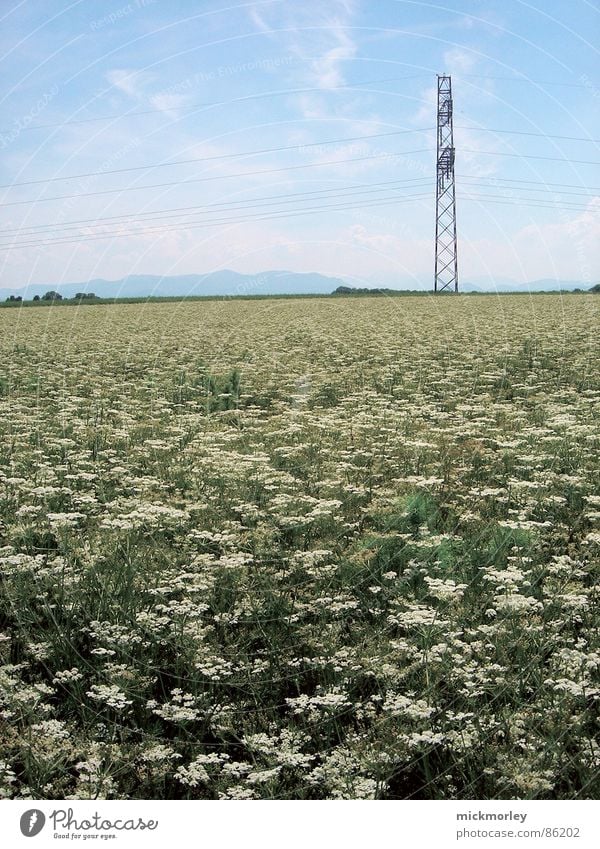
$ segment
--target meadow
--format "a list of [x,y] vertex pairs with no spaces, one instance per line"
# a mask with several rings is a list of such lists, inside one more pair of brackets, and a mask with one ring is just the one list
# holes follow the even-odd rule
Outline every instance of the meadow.
[[0,310],[0,798],[381,799],[599,798],[600,788],[599,702],[600,378],[597,353],[600,299],[593,295],[502,296],[240,300]]

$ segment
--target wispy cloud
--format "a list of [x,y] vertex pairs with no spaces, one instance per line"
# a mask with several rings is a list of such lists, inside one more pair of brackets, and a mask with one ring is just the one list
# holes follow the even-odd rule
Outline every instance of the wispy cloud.
[[[7,19],[8,45],[22,44],[6,64],[7,88],[20,91],[7,99],[1,182],[41,181],[7,190],[0,224],[15,229],[39,225],[61,228],[67,223],[198,206],[197,218],[214,216],[211,205],[240,200],[261,211],[258,200],[289,194],[291,210],[299,203],[291,197],[304,191],[427,177],[426,197],[402,204],[403,189],[388,189],[395,203],[371,208],[362,192],[349,207],[303,216],[160,232],[106,240],[61,243],[6,252],[2,258],[11,281],[81,281],[87,276],[121,276],[133,269],[190,272],[226,264],[246,271],[282,267],[310,271],[316,266],[335,275],[393,280],[408,267],[429,282],[434,214],[435,130],[408,136],[355,139],[392,130],[436,126],[436,71],[453,74],[461,266],[463,278],[491,274],[528,280],[558,273],[571,279],[596,280],[600,239],[595,208],[566,210],[558,194],[555,209],[519,203],[524,190],[507,190],[497,177],[541,181],[524,185],[545,192],[544,180],[574,183],[572,159],[587,159],[577,141],[561,146],[562,163],[519,159],[536,152],[531,140],[509,134],[490,134],[490,127],[551,132],[552,116],[560,114],[564,135],[596,135],[589,105],[595,55],[574,37],[530,4],[517,15],[487,0],[453,9],[425,4],[379,3],[362,0],[258,0],[234,15],[226,4],[199,4],[211,8],[201,19],[181,13],[180,4],[145,3],[143,15],[122,15],[113,27],[103,13],[94,23],[92,39],[74,41],[82,20],[76,16],[38,30],[26,3]],[[548,85],[547,91],[502,81],[502,76],[538,77],[540,56],[551,50],[557,63],[541,78],[561,80],[560,67],[573,69],[566,81],[581,88]],[[411,82],[354,87],[352,82],[430,72],[430,76]],[[92,172],[97,175],[63,184],[41,182],[57,176]],[[488,178],[483,192],[466,175]],[[66,39],[50,65],[44,60]],[[165,162],[197,160],[164,169]],[[591,31],[583,15],[579,32]],[[20,132],[8,136],[15,118]],[[273,148],[260,156],[241,154]],[[587,168],[577,182],[588,183]],[[222,219],[243,217],[223,212]]]
[[157,109],[168,114],[186,105],[193,100],[193,96],[188,92],[170,91],[156,91],[156,84],[161,80],[156,74],[146,71],[123,69],[113,69],[107,73],[106,77],[110,85],[127,96],[150,108]]
[[144,97],[146,93],[148,85],[154,81],[154,75],[148,72],[135,69],[112,69],[105,75],[109,83],[123,93],[132,98],[139,99]]
[[357,50],[357,45],[347,32],[343,25],[336,21],[331,24],[330,36],[336,45],[312,62],[312,71],[318,88],[329,89],[341,85],[345,82],[344,71],[344,64],[356,56]]
[[412,121],[418,126],[425,124],[431,125],[435,117],[437,105],[437,86],[433,85],[426,88],[422,93],[420,98],[421,104],[415,113],[412,117]]
[[263,17],[255,7],[251,7],[248,13],[251,21],[255,24],[256,28],[261,32],[266,33],[272,32],[272,27],[267,23]]
[[260,13],[253,7],[249,12],[249,17],[258,31],[277,39],[278,43],[286,41],[288,51],[299,59],[304,70],[304,83],[326,90],[345,83],[344,65],[357,55],[358,47],[350,31],[359,5],[353,0],[331,0],[326,4],[311,0],[302,4],[285,4]]
[[505,22],[502,16],[499,15],[496,10],[488,9],[478,9],[476,15],[466,14],[457,20],[456,26],[459,29],[470,31],[474,31],[478,30],[483,32],[487,35],[496,36],[501,36],[505,30]]
[[459,47],[454,47],[448,50],[443,53],[444,66],[448,73],[468,73],[474,68],[477,62],[477,57],[472,51]]
[[153,108],[166,112],[176,110],[188,104],[191,98],[188,95],[165,93],[160,93],[150,97],[150,102]]

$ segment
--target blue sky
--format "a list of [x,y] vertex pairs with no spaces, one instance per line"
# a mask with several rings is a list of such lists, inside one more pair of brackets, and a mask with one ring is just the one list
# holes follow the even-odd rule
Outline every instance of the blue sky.
[[251,3],[144,0],[96,2],[10,2],[1,6],[2,127],[0,133],[2,171],[0,288],[142,274],[184,274],[229,268],[250,273],[271,269],[314,271],[343,277],[354,285],[431,286],[433,261],[436,73],[453,75],[460,271],[462,279],[487,283],[555,278],[593,283],[599,279],[600,179],[598,164],[600,84],[600,12],[597,3],[575,0],[425,3],[402,0],[267,0]]

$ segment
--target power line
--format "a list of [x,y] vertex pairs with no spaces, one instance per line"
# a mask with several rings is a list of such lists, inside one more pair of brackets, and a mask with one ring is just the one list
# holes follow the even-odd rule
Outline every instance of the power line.
[[[189,164],[247,157],[257,155],[295,150],[300,150],[332,144],[357,141],[433,131],[436,127],[426,127],[393,131],[349,137],[344,137],[309,143],[260,149],[234,153],[197,157],[181,160],[152,163],[124,168],[89,172],[18,182],[0,185],[0,189],[8,189],[25,186],[46,183],[146,170]],[[599,144],[600,139],[594,139],[579,137],[494,128],[486,128],[461,125],[457,128],[480,132],[493,132],[505,134],[588,142]]]
[[212,221],[182,225],[174,225],[131,232],[116,232],[75,239],[60,239],[38,242],[0,246],[0,250],[6,250],[21,249],[25,247],[42,247],[60,244],[70,244],[124,236],[143,235],[157,232],[171,232],[175,230],[185,230],[216,226],[230,225],[240,223],[251,223],[255,221],[275,220],[309,214],[313,215],[326,209],[335,208],[339,211],[360,210],[371,207],[410,202],[421,198],[430,197],[430,191],[401,198],[397,196],[387,199],[364,202],[358,205],[335,204],[294,211],[287,211],[282,214],[271,213],[266,215],[250,216],[238,219],[220,219]]
[[576,211],[585,211],[589,206],[576,202],[562,201],[558,204],[549,202],[548,199],[540,198],[533,198],[527,197],[523,198],[516,196],[505,196],[494,194],[471,193],[468,196],[463,194],[463,200],[465,197],[472,198],[477,198],[493,200],[501,200],[505,202],[517,203],[520,205],[529,205],[533,206],[542,205],[546,208],[555,209],[559,208],[564,209],[572,209]]
[[393,131],[349,137],[345,137],[309,143],[260,149],[235,153],[196,157],[184,160],[177,160],[170,162],[161,162],[138,166],[101,171],[89,172],[64,176],[0,185],[0,189],[7,189],[29,185],[107,175],[182,165],[195,163],[247,157],[257,155],[324,146],[325,145],[409,134],[430,131],[436,128],[424,128]]
[[84,193],[80,193],[29,200],[0,203],[0,207],[4,207],[46,202],[58,200],[104,195],[155,188],[163,188],[217,180],[293,171],[362,161],[394,158],[424,152],[431,152],[431,147],[400,152],[376,154],[332,160],[322,162],[253,171],[193,178],[139,186],[128,186],[115,189]]
[[[325,89],[321,87],[313,87],[289,89],[258,93],[224,101],[202,102],[184,105],[116,113],[108,115],[43,124],[34,125],[22,128],[20,132],[43,129],[47,129],[96,122],[122,119],[172,111],[185,111],[200,108],[206,109],[269,97],[308,93],[317,91],[325,94],[330,91],[354,88],[366,85],[370,85],[429,77],[429,74],[417,74],[400,77],[390,77],[381,79],[362,81],[332,86]],[[156,96],[167,95],[171,92],[159,92]],[[6,128],[0,132],[10,132],[10,129]]]
[[[280,198],[319,194],[381,186],[403,184],[429,181],[430,177],[417,177],[371,183],[362,183],[343,186],[337,186],[327,189],[318,189],[301,192],[269,195],[241,200],[170,208],[127,213],[119,215],[70,220],[60,222],[60,226],[108,221],[131,218],[135,216],[153,216],[165,213],[186,212],[208,207],[250,202],[258,202]],[[554,194],[566,194],[593,197],[589,192],[600,191],[600,186],[586,186],[578,184],[569,184],[549,182],[541,180],[526,180],[513,178],[487,177],[481,175],[457,174],[461,180],[469,180],[486,181],[492,185],[500,183],[514,183],[541,186],[541,188],[523,188],[523,190],[548,192]],[[584,189],[584,192],[565,192],[555,191],[549,187]],[[56,227],[56,222],[46,224],[28,225],[24,229],[33,229],[43,227]],[[20,231],[24,228],[0,228],[0,233],[5,232]],[[499,186],[499,188],[513,188],[509,187]]]
[[[134,212],[119,215],[70,220],[58,223],[54,222],[10,228],[0,228],[0,237],[12,234],[21,235],[42,235],[40,229],[59,230],[81,229],[77,225],[100,226],[105,223],[127,222],[135,219],[156,220],[172,217],[182,214],[190,215],[202,209],[223,209],[256,205],[266,206],[275,205],[266,201],[276,201],[280,204],[294,202],[296,198],[315,199],[333,193],[341,197],[349,193],[356,194],[367,193],[380,187],[394,186],[400,189],[401,185],[429,182],[429,177],[403,179],[334,187],[291,193],[283,193],[230,201],[146,211]],[[541,181],[512,180],[517,183],[538,183],[542,188],[522,186],[510,186],[497,185],[498,188],[509,191],[519,188],[529,192],[540,192],[553,195],[558,194],[576,197],[594,197],[588,191],[578,192],[561,191],[547,187],[555,185],[561,186],[570,184],[547,184]],[[458,175],[464,180],[476,181],[467,183],[465,187],[489,188],[499,182],[501,178],[492,178],[486,183],[479,175]]]
[[[576,197],[583,197],[592,198],[595,196],[588,192],[578,192],[559,190],[547,188],[529,188],[526,186],[497,185],[497,188],[506,191],[511,191],[516,190],[532,192],[540,192],[555,195],[566,195]],[[490,183],[477,181],[479,178],[467,178],[470,180],[476,180],[476,182],[469,182],[465,184],[467,188],[471,186],[490,188]],[[491,188],[495,185],[492,179]]]
[[[257,206],[270,206],[293,203],[298,199],[314,200],[327,199],[327,195],[334,194],[339,197],[365,194],[391,187],[400,188],[409,184],[429,183],[430,177],[420,177],[398,180],[392,180],[348,185],[289,193],[289,192],[242,199],[140,212],[132,212],[119,215],[70,220],[58,223],[54,222],[11,228],[0,228],[0,237],[6,237],[12,234],[24,236],[42,236],[41,229],[66,231],[81,229],[78,225],[101,226],[106,223],[135,223],[136,219],[141,223],[184,215],[189,216],[204,210],[211,211],[237,210]],[[464,184],[466,188],[493,188],[496,183],[515,182],[518,186],[498,185],[497,188],[507,191],[518,189],[523,191],[565,195],[575,197],[594,197],[589,191],[575,192],[552,189],[548,186],[569,186],[569,184],[548,184],[542,181],[510,180],[506,178],[483,178],[478,175],[464,175],[459,175],[461,179],[472,181]],[[523,184],[534,184],[534,188]],[[591,191],[599,187],[588,187]],[[579,189],[587,187],[575,186]]]
[[[350,187],[346,190],[342,187],[288,194],[275,195],[250,199],[178,208],[150,213],[143,219],[138,218],[139,223],[155,220],[193,215],[212,212],[236,212],[258,207],[279,205],[305,201],[315,202],[321,200],[328,200],[327,194],[335,193],[336,197],[354,196],[376,192],[386,191],[392,187],[398,189],[403,187],[402,181],[386,181],[359,187]],[[87,219],[87,227],[85,220],[78,222],[66,222],[62,224],[54,224],[32,225],[30,229],[42,227],[52,230],[79,230],[97,226],[108,226],[121,223],[125,225],[136,223],[134,214],[96,219]],[[19,235],[45,235],[39,232],[26,233],[22,231],[29,228],[14,228],[9,231],[0,232],[0,238],[13,232]],[[430,178],[417,178],[411,182],[430,182]],[[410,188],[421,188],[415,185]]]
[[589,89],[590,85],[597,88],[599,84],[591,81],[587,84],[578,84],[559,81],[554,81],[540,80],[528,78],[510,77],[497,75],[471,74],[459,72],[454,76],[468,78],[500,80],[512,82],[532,84],[575,88],[582,89]]
[[[429,192],[398,198],[398,196],[353,204],[334,204],[299,210],[279,211],[267,214],[262,213],[235,219],[229,218],[193,223],[180,223],[164,226],[123,232],[118,231],[76,238],[59,239],[7,245],[0,245],[0,251],[6,251],[27,248],[50,247],[57,245],[77,244],[84,242],[142,235],[149,235],[196,229],[282,219],[318,213],[324,210],[333,209],[340,212],[366,209],[370,208],[408,203],[431,197]],[[528,206],[553,210],[563,208],[573,211],[586,211],[584,206],[580,210],[570,207],[558,207],[554,205],[532,202],[533,199],[493,199],[488,196],[472,194],[463,196],[460,201],[475,201],[481,205],[480,198],[486,198],[488,202],[505,205]]]
[[553,161],[563,162],[569,164],[600,165],[600,161],[593,161],[569,159],[564,157],[552,157],[503,152],[478,150],[470,149],[461,147],[461,152],[465,152],[485,155],[502,156],[523,159],[531,159]]
[[508,182],[534,184],[538,184],[544,186],[552,186],[578,188],[578,189],[583,188],[589,191],[600,191],[600,186],[583,186],[579,184],[569,184],[549,182],[541,180],[528,180],[512,178],[505,178],[497,177],[485,178],[480,175],[473,175],[457,174],[462,179],[469,179],[473,178],[480,179],[489,179],[494,182]]
[[[21,248],[50,247],[55,245],[70,244],[115,238],[165,233],[176,231],[280,219],[318,213],[327,210],[345,211],[385,205],[405,203],[430,197],[430,192],[421,192],[416,194],[404,195],[395,194],[390,197],[362,199],[359,205],[347,203],[356,199],[352,196],[342,203],[327,204],[301,209],[283,210],[279,209],[267,212],[260,210],[254,214],[249,211],[253,208],[248,206],[249,214],[237,218],[227,217],[199,221],[180,221],[149,228],[122,229],[94,234],[82,234],[76,237],[57,238],[0,245],[0,250],[11,250]],[[464,196],[460,200],[470,200],[479,202],[483,199],[493,203],[497,203],[555,210],[560,208],[572,211],[585,211],[586,207],[575,203],[549,204],[538,198],[504,198],[494,195],[472,193]],[[244,213],[245,209],[218,210],[229,211],[235,214]],[[32,233],[25,236],[35,239],[36,236],[42,237],[47,234]],[[306,198],[314,203],[320,198]],[[370,194],[387,189],[370,190]],[[212,211],[206,208],[206,213]],[[124,226],[130,222],[123,222]]]
[[[79,193],[29,200],[0,203],[0,207],[4,207],[46,202],[81,197],[87,197],[144,190],[145,189],[170,187],[179,185],[240,177],[253,176],[332,165],[369,160],[403,156],[432,151],[432,147],[394,153],[369,155],[295,166],[286,166],[280,168],[213,176],[138,186],[130,186],[109,190],[104,190],[87,193]],[[599,161],[575,160],[560,157],[550,157],[494,151],[477,150],[462,148],[463,152],[486,155],[560,162],[568,164],[600,165]],[[108,174],[114,172],[98,172]],[[241,156],[250,154],[238,154]],[[324,142],[314,144],[324,144]],[[16,186],[21,184],[12,184]]]
[[[4,207],[47,202],[66,199],[139,191],[146,189],[161,188],[239,177],[253,176],[312,168],[378,159],[386,159],[426,152],[431,152],[434,148],[423,148],[395,153],[388,153],[369,155],[294,166],[285,166],[279,168],[204,177],[139,186],[132,186],[86,193],[77,193],[30,200],[1,203],[0,207]],[[598,165],[600,162],[594,161],[571,160],[558,157],[548,157],[492,151],[477,150],[461,148],[463,151],[476,154],[513,157],[523,159],[530,159],[556,161],[568,164],[579,164]]]
[[460,197],[461,203],[465,200],[475,200],[482,205],[480,199],[485,199],[487,203],[493,203],[507,205],[528,206],[552,210],[563,209],[574,212],[585,212],[588,208],[585,206],[567,206],[552,204],[545,204],[541,202],[536,202],[536,199],[497,199],[493,196],[474,194],[466,195]]
[[[239,214],[244,213],[255,214],[256,207],[252,204],[234,209],[209,209],[201,210],[191,213],[187,215],[204,215],[226,213]],[[137,223],[144,225],[148,223],[152,223],[152,220],[162,220],[162,216],[149,221],[130,222],[113,222],[113,226],[117,226],[121,225],[121,229],[101,232],[100,235],[120,235],[124,233],[122,227],[132,226]],[[394,190],[387,186],[377,189],[369,189],[363,192],[351,192],[347,193],[347,199],[344,203],[355,200],[357,194],[369,194],[377,196],[378,194]],[[304,200],[313,204],[322,200],[337,200],[333,205],[322,207],[311,207],[311,209],[325,209],[338,207],[337,198],[320,198],[306,198]],[[289,211],[285,209],[265,210],[260,208],[256,211],[256,215],[285,213]],[[427,192],[414,195],[415,194],[404,195],[395,193],[391,196],[401,200],[414,197],[427,196]],[[48,235],[52,235],[52,230],[49,234],[43,233],[17,234],[22,235],[25,239],[38,238],[42,238]],[[148,230],[137,228],[128,232],[132,235],[138,233],[153,232],[156,228],[146,229]],[[185,227],[189,221],[178,221],[169,223],[176,227]],[[294,203],[296,199],[291,197],[289,201],[281,201],[267,204],[271,206],[284,203]],[[229,218],[220,218],[216,220],[220,223],[226,222],[230,220]],[[91,236],[95,234],[82,232],[81,236]],[[62,227],[57,227],[58,235],[64,231]],[[77,229],[82,230],[91,228],[64,228],[65,229]],[[374,198],[366,198],[366,201],[370,201]],[[339,195],[336,197],[342,197],[345,195]],[[425,188],[420,186],[415,188]],[[167,218],[174,216],[164,216]],[[290,210],[294,212],[297,210]]]
[[463,129],[480,132],[494,132],[504,134],[528,136],[552,139],[591,142],[596,144],[600,143],[600,139],[596,139],[585,137],[580,137],[561,135],[555,135],[547,133],[543,133],[523,131],[484,127],[469,126],[461,125],[455,125],[455,128]]
[[250,205],[266,201],[289,198],[291,200],[280,200],[279,203],[290,202],[299,197],[336,193],[340,195],[356,189],[363,189],[370,191],[379,186],[399,186],[404,184],[422,182],[430,182],[430,177],[422,177],[400,180],[392,180],[366,184],[359,184],[298,192],[262,196],[257,198],[250,198],[233,201],[220,202],[135,213],[130,213],[112,216],[73,220],[57,223],[51,223],[35,225],[29,225],[23,228],[0,228],[0,236],[12,232],[22,233],[23,229],[56,228],[72,229],[66,225],[95,224],[123,219],[130,219],[136,217],[161,217],[165,214],[191,213],[203,209],[210,209],[218,207],[229,207],[237,205]]
[[[430,78],[430,74],[416,74],[397,77],[390,77],[372,80],[361,81],[333,86],[324,89],[320,87],[310,87],[278,90],[269,92],[262,92],[224,101],[200,102],[183,105],[115,113],[100,116],[33,125],[21,128],[20,133],[44,129],[60,128],[74,125],[123,119],[167,112],[178,112],[196,109],[207,109],[270,97],[319,92],[324,94],[333,91],[356,88],[362,86],[416,79]],[[600,87],[600,83],[577,84],[554,81],[543,81],[531,79],[508,77],[502,76],[458,73],[454,76],[481,79],[491,79],[540,85],[563,86],[575,88],[586,89],[590,86]],[[7,133],[13,129],[8,127],[0,130]],[[158,92],[158,96],[171,93],[167,92]]]

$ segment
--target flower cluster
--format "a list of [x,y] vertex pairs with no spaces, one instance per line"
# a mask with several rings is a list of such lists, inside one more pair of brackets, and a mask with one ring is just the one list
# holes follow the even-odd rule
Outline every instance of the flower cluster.
[[539,295],[525,303],[522,297],[266,299],[0,311],[0,699],[2,734],[0,796],[13,798],[366,799],[431,798],[595,798],[600,792],[596,718],[600,698],[599,559],[600,369],[589,342],[597,334],[600,299],[583,295]]

